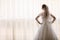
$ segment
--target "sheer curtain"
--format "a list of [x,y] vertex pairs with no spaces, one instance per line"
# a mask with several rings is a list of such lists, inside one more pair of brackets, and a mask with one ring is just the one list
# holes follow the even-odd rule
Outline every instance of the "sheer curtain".
[[14,40],[14,28],[13,28],[15,24],[16,23],[12,20],[14,20],[18,17],[16,17],[17,11],[17,0],[0,0],[0,40]]
[[59,28],[60,25],[59,24],[60,22],[58,20],[60,16],[59,15],[60,11],[59,10],[60,6],[57,4],[59,4],[59,0],[58,1],[56,0],[46,0],[48,1],[44,0],[0,0],[0,40],[33,40],[35,36],[36,35],[38,30],[40,26],[35,20],[35,18],[40,12],[41,14],[42,9],[41,11],[41,5],[43,4],[47,4],[49,8],[49,10],[52,14],[56,16],[57,19],[53,25],[55,27],[52,27],[59,39],[60,36],[59,35],[60,30],[59,32],[60,26]]

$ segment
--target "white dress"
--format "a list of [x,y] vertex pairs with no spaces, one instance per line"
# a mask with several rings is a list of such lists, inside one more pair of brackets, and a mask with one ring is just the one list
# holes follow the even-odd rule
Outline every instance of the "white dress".
[[42,19],[43,23],[38,31],[38,35],[36,36],[34,40],[58,40],[54,32],[51,27],[51,24],[53,23],[49,22],[50,18],[50,15],[47,19],[44,17],[42,17]]

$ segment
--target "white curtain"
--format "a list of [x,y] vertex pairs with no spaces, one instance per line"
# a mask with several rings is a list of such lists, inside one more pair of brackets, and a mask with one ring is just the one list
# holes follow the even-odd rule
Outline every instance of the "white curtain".
[[59,4],[60,4],[59,0],[0,0],[0,40],[33,40],[36,34],[38,29],[40,26],[35,20],[35,18],[40,12],[41,14],[42,9],[41,11],[41,5],[43,4],[47,4],[49,8],[49,10],[52,14],[56,16],[57,19],[53,25],[54,26],[53,29],[58,37],[59,38],[60,38],[59,34],[60,36],[59,31],[60,33],[59,28],[60,30],[59,24],[60,22],[58,20],[60,16],[59,13],[60,15],[60,8],[59,10],[60,6]]

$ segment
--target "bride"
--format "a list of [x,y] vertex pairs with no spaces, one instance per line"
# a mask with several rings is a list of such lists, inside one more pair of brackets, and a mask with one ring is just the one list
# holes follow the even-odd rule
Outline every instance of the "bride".
[[[43,12],[36,17],[36,21],[40,24],[41,24],[41,28],[39,29],[38,34],[35,39],[36,40],[58,40],[54,32],[51,27],[51,24],[54,23],[55,19],[56,19],[53,15],[49,13],[47,5],[43,4],[42,7],[42,8],[44,12]],[[41,21],[40,23],[38,19],[41,15],[42,19],[42,24]],[[53,20],[54,21],[50,21],[48,20],[52,20],[50,19],[52,16]]]

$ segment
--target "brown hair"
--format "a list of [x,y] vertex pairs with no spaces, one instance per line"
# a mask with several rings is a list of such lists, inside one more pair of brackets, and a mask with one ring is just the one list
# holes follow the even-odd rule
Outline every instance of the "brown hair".
[[44,7],[46,10],[47,6],[48,5],[43,4],[42,6],[42,10]]
[[49,14],[48,10],[47,9],[48,9],[47,5],[43,4],[42,7],[42,9],[44,9],[48,11],[45,13],[45,17],[47,17]]

